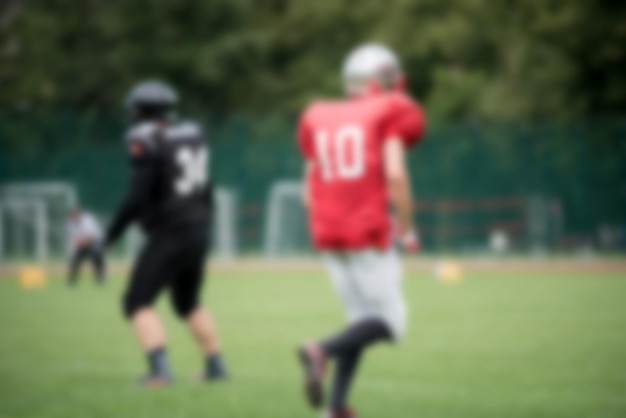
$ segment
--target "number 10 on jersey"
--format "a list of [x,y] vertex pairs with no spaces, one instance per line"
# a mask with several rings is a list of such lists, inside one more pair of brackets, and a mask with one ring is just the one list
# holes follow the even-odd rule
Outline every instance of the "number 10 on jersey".
[[334,131],[321,130],[315,131],[315,147],[322,177],[325,181],[330,182],[338,180],[354,180],[362,177],[365,171],[365,138],[363,130],[359,125],[345,125]]

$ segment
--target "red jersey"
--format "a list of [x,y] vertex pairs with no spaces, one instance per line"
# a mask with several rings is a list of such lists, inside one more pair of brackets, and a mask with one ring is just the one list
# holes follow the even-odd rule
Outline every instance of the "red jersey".
[[391,243],[391,230],[387,190],[383,164],[383,142],[390,138],[402,138],[407,147],[414,145],[422,137],[425,127],[425,118],[418,104],[405,94],[397,92],[381,94],[339,101],[315,102],[304,111],[301,117],[298,130],[298,140],[302,152],[312,168],[307,178],[310,203],[309,223],[314,244],[319,249],[357,249],[369,247],[388,248]]

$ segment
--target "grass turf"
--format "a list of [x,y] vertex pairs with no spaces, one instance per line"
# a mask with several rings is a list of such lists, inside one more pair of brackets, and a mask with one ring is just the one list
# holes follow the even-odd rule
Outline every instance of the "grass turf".
[[[0,280],[0,417],[5,418],[122,418],[233,417],[250,418],[315,417],[319,415],[307,408],[301,396],[300,377],[293,348],[303,338],[326,335],[342,325],[342,311],[321,272],[215,274],[204,293],[206,302],[214,309],[221,328],[232,379],[221,385],[198,385],[193,382],[203,363],[185,329],[173,319],[165,299],[158,307],[165,318],[170,343],[168,348],[177,379],[176,386],[161,390],[141,390],[131,383],[145,371],[144,359],[120,313],[119,302],[123,280],[113,280],[102,290],[87,280],[70,290],[59,280],[39,291],[22,291],[13,280]],[[399,347],[381,346],[369,352],[351,397],[363,417],[425,418],[626,417],[626,278],[615,274],[518,274],[472,273],[461,285],[448,286],[411,274],[405,290],[411,306],[410,333]]]

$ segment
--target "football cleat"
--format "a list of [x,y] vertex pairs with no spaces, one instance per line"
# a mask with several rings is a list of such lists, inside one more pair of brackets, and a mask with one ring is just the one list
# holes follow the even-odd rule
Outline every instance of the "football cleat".
[[358,416],[355,410],[348,408],[345,409],[341,411],[329,411],[325,412],[322,416],[322,418],[358,418]]
[[303,368],[305,379],[304,389],[305,395],[311,406],[316,409],[322,406],[324,399],[323,381],[325,373],[325,369],[326,361],[325,356],[320,346],[316,344],[308,344],[298,348],[298,357]]
[[171,377],[167,376],[157,375],[153,374],[149,374],[139,380],[139,385],[143,387],[150,388],[155,388],[164,387],[170,385],[172,381]]
[[201,374],[198,378],[198,381],[201,382],[214,383],[228,380],[229,378],[228,374],[226,371],[222,370],[220,371],[213,371],[209,373],[205,372]]

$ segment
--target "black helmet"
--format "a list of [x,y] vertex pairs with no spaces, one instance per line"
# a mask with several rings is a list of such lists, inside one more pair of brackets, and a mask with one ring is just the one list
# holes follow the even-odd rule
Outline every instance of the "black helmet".
[[130,112],[133,119],[159,119],[171,116],[173,109],[177,103],[178,98],[175,90],[165,83],[158,81],[144,81],[134,86],[128,94],[124,102],[126,109]]

